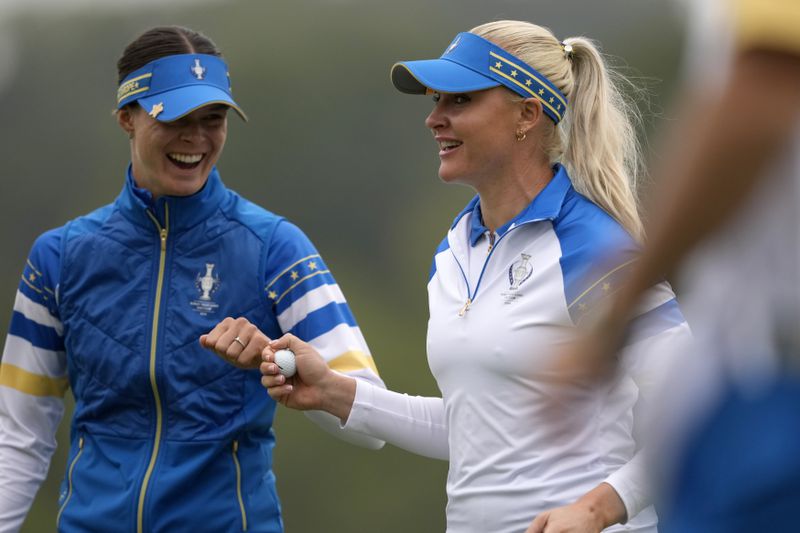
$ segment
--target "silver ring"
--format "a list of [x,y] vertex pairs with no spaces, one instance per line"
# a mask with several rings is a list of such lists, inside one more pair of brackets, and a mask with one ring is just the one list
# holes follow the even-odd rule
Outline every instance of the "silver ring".
[[239,336],[238,336],[234,338],[233,341],[238,343],[243,347],[241,348],[246,348],[246,344],[241,340]]

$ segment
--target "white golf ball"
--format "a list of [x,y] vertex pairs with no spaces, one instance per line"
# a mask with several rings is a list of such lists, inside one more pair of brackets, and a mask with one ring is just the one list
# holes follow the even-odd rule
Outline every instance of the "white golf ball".
[[274,358],[274,362],[278,367],[281,374],[288,378],[293,376],[296,372],[295,354],[291,350],[285,349],[275,351]]

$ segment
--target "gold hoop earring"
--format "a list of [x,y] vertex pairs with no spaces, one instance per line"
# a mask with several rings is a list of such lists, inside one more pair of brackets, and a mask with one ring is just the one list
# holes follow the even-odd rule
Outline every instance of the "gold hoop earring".
[[522,141],[526,139],[527,135],[527,133],[522,131],[523,130],[518,130],[516,133],[516,140],[521,142]]

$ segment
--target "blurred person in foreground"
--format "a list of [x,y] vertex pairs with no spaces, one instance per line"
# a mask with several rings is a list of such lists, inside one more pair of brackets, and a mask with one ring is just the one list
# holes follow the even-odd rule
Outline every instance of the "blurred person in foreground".
[[[560,42],[548,29],[525,22],[498,20],[457,35],[439,59],[397,63],[392,69],[393,84],[403,93],[433,95],[433,109],[425,121],[439,149],[441,180],[471,186],[478,194],[457,217],[435,254],[428,285],[430,313],[427,343],[429,364],[443,397],[412,397],[378,388],[331,371],[307,344],[287,335],[264,351],[263,382],[272,397],[295,409],[324,409],[340,418],[344,426],[384,440],[412,452],[449,461],[447,521],[448,533],[590,532],[611,531],[656,532],[657,519],[644,494],[633,427],[634,409],[650,370],[650,352],[689,333],[670,287],[664,282],[650,292],[638,316],[636,332],[630,339],[625,378],[609,387],[590,388],[558,379],[548,371],[560,346],[573,339],[575,328],[616,286],[636,252],[640,229],[632,183],[638,150],[632,120],[635,113],[625,105],[602,56],[592,41],[578,36]],[[557,390],[577,401],[560,415],[578,422],[575,432],[565,436],[545,420],[543,409]],[[287,380],[277,372],[272,350],[288,346],[297,353],[298,375]]]
[[613,368],[617,351],[631,332],[629,321],[645,290],[665,274],[679,274],[696,339],[668,372],[650,430],[658,451],[652,459],[664,532],[731,533],[761,531],[773,533],[798,531],[796,512],[800,502],[800,214],[800,5],[796,0],[708,0],[690,3],[692,29],[686,56],[691,77],[684,99],[681,120],[673,132],[661,170],[654,173],[660,188],[642,256],[604,317],[598,320],[578,345],[570,350],[562,367],[585,370],[588,364],[602,375]]
[[[271,428],[276,405],[260,385],[261,352],[269,338],[289,332],[311,340],[333,367],[382,386],[359,330],[333,277],[307,237],[295,225],[249,202],[224,186],[215,165],[226,142],[228,109],[245,116],[232,97],[228,67],[212,40],[190,29],[174,26],[149,29],[127,46],[118,63],[117,121],[130,140],[131,157],[122,191],[114,202],[42,235],[35,242],[22,275],[0,369],[0,532],[18,531],[48,468],[68,386],[77,400],[72,421],[68,463],[55,520],[58,531],[138,531],[281,532],[283,527],[271,464],[275,439]],[[215,347],[237,362],[238,369],[212,356],[197,343],[201,334],[228,315],[258,326],[216,339]],[[332,415],[316,414],[315,419],[346,438]],[[352,439],[365,446],[380,447],[381,441],[357,435]]]

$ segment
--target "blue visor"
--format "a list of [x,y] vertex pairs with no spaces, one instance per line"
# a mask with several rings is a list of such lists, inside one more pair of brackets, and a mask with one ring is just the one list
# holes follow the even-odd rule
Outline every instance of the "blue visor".
[[220,57],[204,54],[178,54],[164,57],[151,62],[127,76],[120,84],[117,95],[117,109],[137,101],[152,117],[162,122],[170,122],[180,118],[203,106],[221,104],[231,107],[246,121],[247,117],[232,97],[230,79],[226,63]]
[[533,68],[495,44],[472,33],[463,32],[458,34],[439,59],[398,62],[391,69],[391,79],[396,88],[402,92],[412,94],[424,94],[429,91],[445,93],[459,93],[483,90],[503,85],[525,98],[534,97],[541,101],[545,113],[556,123],[561,121],[566,111],[567,99],[555,85]]

